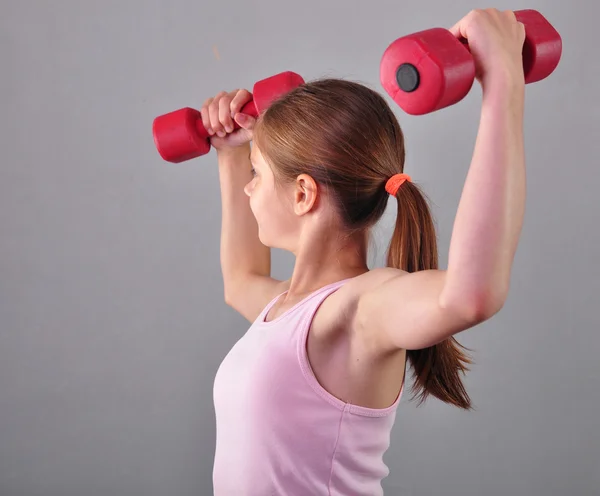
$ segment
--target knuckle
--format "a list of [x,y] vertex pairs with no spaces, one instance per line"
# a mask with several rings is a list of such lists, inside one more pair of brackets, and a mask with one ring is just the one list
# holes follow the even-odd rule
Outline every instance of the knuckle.
[[486,12],[484,10],[478,9],[474,9],[468,14],[466,19],[470,22],[476,23],[480,23],[485,16],[486,16]]
[[219,103],[225,94],[223,91],[221,91],[214,96],[211,103],[211,106],[214,107],[218,108]]
[[250,94],[247,89],[239,89],[235,97],[236,102],[243,101],[241,100],[247,99]]
[[491,21],[492,19],[496,19],[499,17],[499,13],[497,9],[493,8],[488,8],[484,10],[483,9],[481,16],[482,18],[486,18]]
[[236,96],[235,101],[235,105],[238,109],[242,108],[245,103],[250,100],[251,94],[249,91],[245,89],[241,89]]
[[242,105],[243,99],[237,98],[236,98],[231,101],[231,106],[230,104],[231,109],[238,109],[242,107]]
[[226,97],[221,98],[219,102],[219,108],[222,109],[228,106],[231,100],[232,99],[228,96],[224,96]]

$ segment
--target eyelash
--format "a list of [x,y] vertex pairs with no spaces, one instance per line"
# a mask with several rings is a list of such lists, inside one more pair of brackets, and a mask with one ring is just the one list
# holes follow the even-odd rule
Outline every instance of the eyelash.
[[254,178],[256,175],[256,171],[253,166],[252,168],[251,166],[251,173]]

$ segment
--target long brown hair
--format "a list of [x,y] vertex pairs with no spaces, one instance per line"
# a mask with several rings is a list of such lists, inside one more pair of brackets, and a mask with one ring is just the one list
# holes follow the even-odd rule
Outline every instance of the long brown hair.
[[[405,159],[404,137],[394,113],[381,95],[359,83],[338,79],[322,79],[306,83],[277,100],[260,116],[254,131],[254,141],[271,167],[278,183],[294,182],[299,174],[307,174],[330,191],[349,235],[367,230],[380,220],[386,209],[389,196],[384,185],[392,175],[403,172]],[[416,184],[407,182],[400,187],[396,196],[398,208],[397,219],[387,255],[387,266],[411,272],[438,268],[436,233],[427,201]],[[429,348],[407,351],[408,360],[414,371],[413,398],[419,397],[419,405],[430,395],[463,409],[472,409],[471,402],[459,375],[469,370],[467,365],[472,363],[461,345],[452,337]]]

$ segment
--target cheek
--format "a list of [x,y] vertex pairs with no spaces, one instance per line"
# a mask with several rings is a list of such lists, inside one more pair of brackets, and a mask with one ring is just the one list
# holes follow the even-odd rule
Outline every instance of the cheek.
[[266,189],[257,188],[253,192],[250,198],[250,206],[261,229],[269,231],[281,231],[289,221],[289,217],[288,213],[281,204],[281,200],[277,196],[274,191]]
[[282,192],[277,192],[273,184],[267,183],[260,184],[256,181],[250,188],[250,207],[262,229],[266,229],[270,231],[282,232],[288,230],[290,226],[294,221],[294,214],[290,210],[290,206],[284,203],[285,199]]
[[257,219],[263,220],[269,217],[270,212],[273,210],[273,205],[272,200],[269,196],[268,191],[263,191],[257,188],[252,193],[250,200],[253,211],[258,217]]
[[283,203],[280,199],[278,204],[277,202],[276,207],[270,212],[270,217],[275,228],[280,235],[284,236],[294,231],[296,226],[297,218],[287,203]]

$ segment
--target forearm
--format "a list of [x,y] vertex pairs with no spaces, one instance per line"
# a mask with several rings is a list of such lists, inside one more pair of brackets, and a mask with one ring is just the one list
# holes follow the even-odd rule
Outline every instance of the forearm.
[[467,306],[478,314],[492,315],[504,304],[509,287],[511,270],[523,222],[526,188],[526,180],[523,135],[523,110],[524,90],[522,84],[504,83],[484,92],[479,130],[471,164],[460,201],[451,240],[447,273],[441,300],[442,306]]
[[261,243],[258,236],[258,226],[249,205],[249,199],[244,190],[245,185],[252,179],[249,155],[251,146],[245,145],[238,148],[218,153],[218,160],[222,206],[222,224],[220,258],[225,289],[226,293],[229,287],[246,274],[270,275],[271,261],[270,249]]

